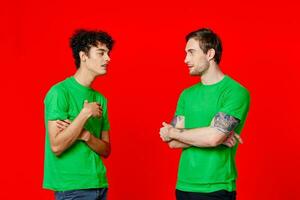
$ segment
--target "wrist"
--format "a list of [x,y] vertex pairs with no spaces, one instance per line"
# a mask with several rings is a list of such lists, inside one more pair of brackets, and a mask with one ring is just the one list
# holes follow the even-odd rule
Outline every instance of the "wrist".
[[84,108],[83,107],[80,113],[82,113],[80,114],[87,118],[89,118],[93,115],[92,114],[89,110],[90,109]]
[[82,139],[83,141],[88,142],[90,141],[91,137],[91,133],[89,131],[85,131],[84,137]]
[[171,140],[174,139],[178,139],[179,134],[184,131],[182,130],[184,129],[176,129],[174,128],[172,132],[171,130],[169,136]]

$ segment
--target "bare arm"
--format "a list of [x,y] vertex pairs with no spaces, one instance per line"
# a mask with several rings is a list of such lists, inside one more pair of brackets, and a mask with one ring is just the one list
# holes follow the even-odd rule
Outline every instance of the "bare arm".
[[101,116],[102,112],[101,107],[96,103],[89,103],[85,102],[83,108],[79,114],[70,125],[68,125],[65,129],[61,131],[57,126],[57,121],[48,121],[48,130],[50,139],[50,143],[51,149],[56,156],[59,156],[75,142],[81,133],[86,122],[91,116],[97,117]]
[[[77,139],[86,142],[87,145],[95,152],[101,156],[105,158],[109,157],[110,151],[109,132],[107,131],[102,131],[101,138],[102,139],[100,139],[96,137],[88,131],[84,129],[83,129],[81,133],[78,137]],[[55,122],[57,126],[60,130],[61,131],[65,130],[72,122],[68,120],[59,120]]]
[[[168,128],[172,128],[173,127],[183,129],[185,125],[185,121],[183,116],[175,116],[172,120],[170,125],[168,127],[164,127],[159,131],[164,132],[168,131]],[[161,134],[163,141],[167,142],[168,146],[173,149],[182,148],[186,148],[191,146],[191,145],[181,142],[175,139],[170,139],[164,140],[163,136]]]
[[191,146],[191,145],[181,142],[177,140],[174,139],[168,142],[168,146],[173,149],[182,148],[187,148]]
[[[237,140],[242,143],[241,137],[233,132],[233,129],[239,124],[239,120],[231,116],[224,113],[217,113],[213,119],[210,127],[197,128],[188,130],[175,128],[167,123],[163,123],[163,126],[160,131],[160,135],[163,141],[168,142],[172,142],[170,148],[185,148],[189,146],[206,147],[214,147],[223,144],[229,147],[235,146]],[[173,141],[177,141],[176,143]]]
[[238,124],[239,120],[231,116],[224,113],[217,113],[215,117],[213,119],[210,127],[196,128],[195,129],[183,130],[174,129],[174,128],[170,130],[169,137],[171,138],[190,145],[200,147],[215,147],[223,143],[227,139],[229,135]]
[[172,139],[174,139],[192,146],[203,147],[213,147],[218,146],[218,145],[223,143],[226,138],[226,134],[225,134],[218,130],[210,127],[205,127],[203,128],[199,128],[187,130],[183,131],[171,130],[169,136]]
[[111,146],[110,148],[109,136],[109,132],[107,131],[102,131],[101,138],[102,139],[100,139],[96,137],[92,134],[91,134],[87,131],[89,134],[89,135],[86,140],[85,139],[87,145],[95,152],[101,156],[105,158],[107,158],[110,154]]

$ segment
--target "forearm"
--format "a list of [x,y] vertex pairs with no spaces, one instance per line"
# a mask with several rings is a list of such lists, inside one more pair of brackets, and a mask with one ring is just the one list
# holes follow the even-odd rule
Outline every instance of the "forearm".
[[69,148],[77,139],[78,137],[81,133],[86,122],[90,116],[89,114],[83,111],[82,110],[79,114],[72,122],[67,128],[55,135],[55,136],[52,142],[52,149],[55,154],[58,155],[62,154],[65,150]]
[[90,134],[89,138],[86,142],[87,145],[95,152],[101,156],[105,158],[107,158],[109,156],[110,152],[110,146],[109,142],[106,142],[96,137],[92,134]]
[[187,148],[191,146],[191,145],[181,142],[177,140],[174,139],[172,140],[169,142],[168,141],[168,146],[173,149],[182,148]]
[[226,135],[215,129],[210,127],[202,127],[204,128],[200,128],[185,130],[183,132],[175,131],[170,134],[170,138],[174,139],[178,141],[192,146],[203,147],[213,147],[217,146],[223,142],[226,137]]

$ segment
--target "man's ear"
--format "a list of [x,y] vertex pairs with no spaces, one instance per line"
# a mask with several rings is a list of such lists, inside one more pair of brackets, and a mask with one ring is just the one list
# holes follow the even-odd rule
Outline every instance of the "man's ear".
[[213,58],[214,60],[215,54],[215,50],[212,48],[208,50],[206,55],[208,60],[211,61]]
[[85,52],[81,51],[79,53],[80,60],[83,62],[85,62],[87,58],[87,56]]

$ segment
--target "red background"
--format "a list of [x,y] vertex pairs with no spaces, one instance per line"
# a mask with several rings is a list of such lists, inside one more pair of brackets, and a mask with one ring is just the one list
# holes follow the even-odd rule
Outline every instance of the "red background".
[[238,185],[238,200],[289,200],[300,199],[296,194],[299,186],[299,119],[299,83],[297,79],[299,72],[298,56],[299,40],[299,6],[293,1],[200,1],[127,1],[114,2],[110,1],[53,1],[49,4],[45,1],[23,1],[1,2],[1,51],[1,140],[0,193],[1,199],[53,199],[53,193],[42,188],[45,131],[43,117],[43,98],[49,88],[54,84],[75,72],[71,51],[68,46],[68,39],[76,28],[99,28],[108,32],[115,38],[116,44],[111,55],[112,59],[107,76],[99,77],[92,86],[108,97],[111,128],[112,154],[106,161],[110,186],[109,193],[109,200],[148,200],[152,199],[173,200],[180,150],[171,150],[161,142],[158,133],[162,121],[168,121],[172,118],[180,92],[185,88],[199,81],[198,77],[189,77],[187,68],[183,62],[184,58],[185,36],[188,32],[203,27],[209,27],[216,31],[222,38],[224,49],[221,67],[224,72],[240,82],[250,90],[252,99],[248,119],[242,135],[245,143],[238,148],[237,161],[239,174]]

